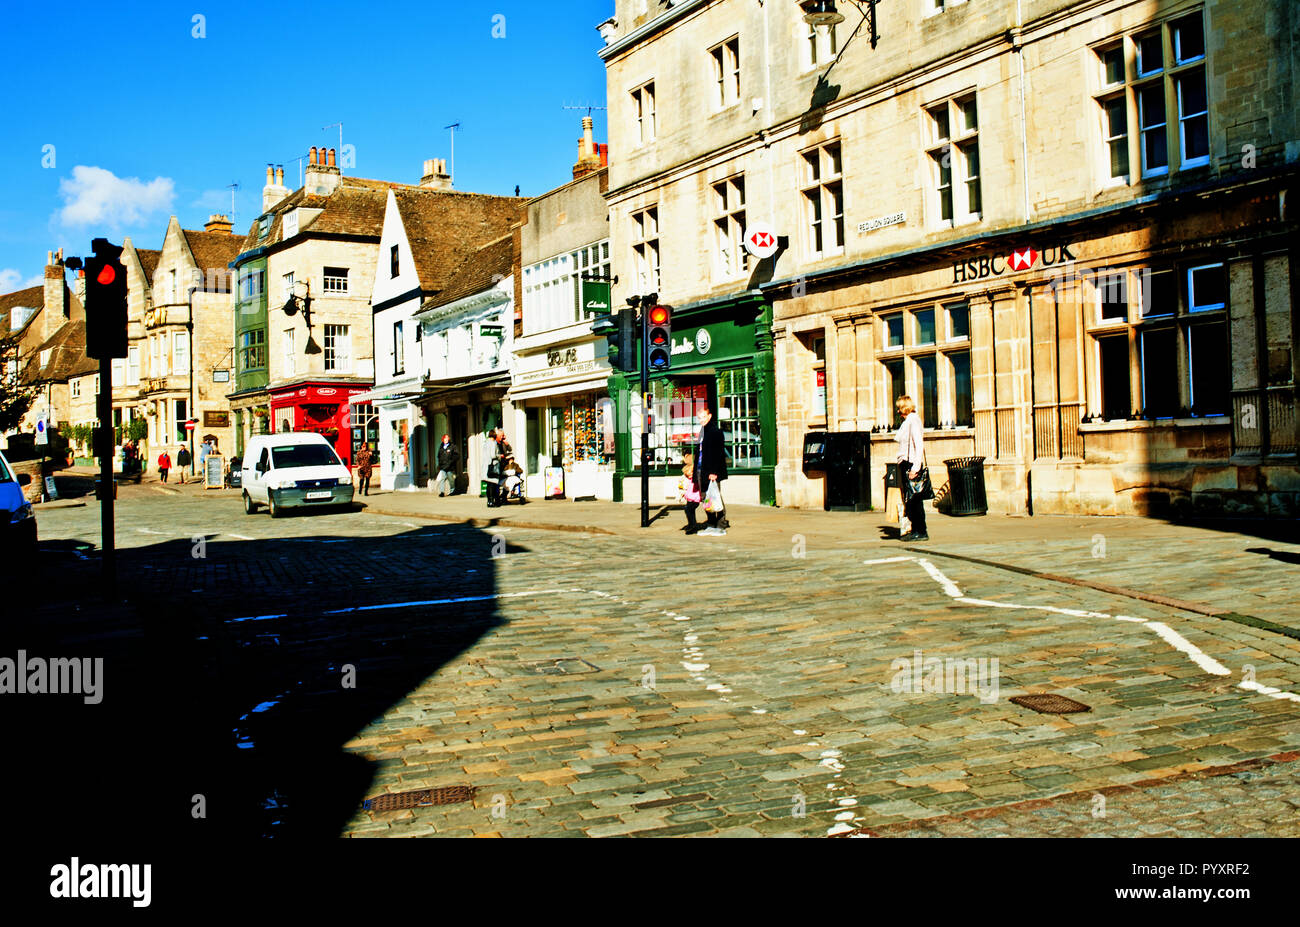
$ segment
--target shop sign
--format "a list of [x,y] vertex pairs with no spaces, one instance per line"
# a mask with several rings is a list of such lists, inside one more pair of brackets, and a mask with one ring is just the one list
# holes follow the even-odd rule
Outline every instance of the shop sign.
[[1072,244],[1058,244],[1039,251],[1030,245],[1015,249],[1008,255],[998,254],[982,256],[976,259],[953,263],[954,283],[969,283],[1005,274],[1029,271],[1037,267],[1048,267],[1077,259],[1070,249]]
[[774,228],[770,224],[760,222],[750,225],[746,230],[743,243],[747,251],[753,256],[761,260],[772,257],[778,251],[778,237]]
[[582,284],[582,291],[585,310],[591,312],[609,314],[611,306],[610,286],[609,282],[584,280]]
[[737,325],[722,323],[695,328],[680,329],[673,334],[671,354],[675,357],[684,356],[687,361],[696,358],[701,360],[711,357],[736,357],[753,354],[753,325]]
[[906,213],[901,211],[896,213],[875,218],[859,223],[858,228],[859,234],[865,234],[883,228],[895,225],[904,224],[906,221]]
[[224,428],[229,427],[229,412],[225,411],[208,411],[204,410],[203,428]]
[[814,416],[820,418],[825,418],[827,405],[826,400],[826,374],[824,370],[816,370],[814,402]]
[[674,340],[672,347],[672,355],[696,353],[702,357],[708,354],[712,346],[712,338],[706,328],[699,328],[693,338],[685,337],[679,342]]
[[554,367],[576,363],[578,359],[577,348],[570,348],[563,351],[558,350],[547,352],[547,359],[548,367]]

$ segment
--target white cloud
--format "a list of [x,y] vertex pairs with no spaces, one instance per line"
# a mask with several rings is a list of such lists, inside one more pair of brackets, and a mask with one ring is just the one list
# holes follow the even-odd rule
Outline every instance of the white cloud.
[[65,204],[57,215],[64,226],[85,226],[104,223],[113,228],[140,222],[154,213],[170,210],[175,196],[174,183],[170,178],[158,177],[146,183],[136,178],[119,178],[110,171],[99,167],[76,165],[72,171],[72,178],[60,180],[60,192]]
[[0,269],[0,294],[5,294],[37,286],[43,285],[44,277],[39,275],[24,279],[23,274],[18,270],[11,268]]

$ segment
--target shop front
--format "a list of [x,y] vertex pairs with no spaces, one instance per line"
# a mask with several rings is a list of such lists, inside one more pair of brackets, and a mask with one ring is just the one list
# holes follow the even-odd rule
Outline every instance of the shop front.
[[429,439],[423,411],[415,402],[421,394],[423,383],[418,377],[383,384],[374,390],[354,394],[349,398],[353,408],[353,457],[363,441],[368,441],[376,451],[375,464],[376,470],[372,472],[372,484],[386,491],[409,491],[429,487],[432,478],[430,474]]
[[506,427],[512,445],[518,438],[510,432],[507,420],[510,406],[504,401],[509,384],[509,373],[503,372],[476,377],[425,382],[424,391],[416,403],[426,425],[421,427],[421,440],[426,442],[421,452],[436,467],[436,448],[443,434],[449,435],[452,444],[460,450],[461,471],[457,476],[455,492],[479,495],[486,462],[484,449],[489,433],[498,427]]
[[774,504],[776,500],[774,477],[776,459],[775,392],[770,306],[760,297],[748,294],[738,299],[676,307],[672,319],[672,367],[667,373],[650,377],[650,406],[644,415],[636,375],[616,372],[610,378],[611,395],[619,397],[617,408],[629,426],[618,430],[615,500],[640,502],[640,453],[643,420],[649,424],[650,474],[649,502],[658,503],[674,498],[683,460],[695,453],[698,429],[696,417],[704,406],[713,408],[723,433],[729,477],[724,490],[727,502],[743,504]]
[[270,420],[272,433],[307,432],[320,434],[328,439],[346,465],[351,466],[354,457],[351,396],[367,391],[365,387],[323,383],[300,383],[289,387],[270,390]]
[[527,495],[533,498],[613,499],[616,443],[614,406],[607,392],[610,369],[603,338],[596,343],[589,339],[569,344],[549,345],[532,351],[522,350],[517,356],[510,394],[515,417],[516,455],[525,472]]
[[1294,514],[1300,494],[1296,480],[1295,367],[1292,326],[1294,247],[1274,221],[1276,200],[1237,191],[1208,204],[1181,201],[1140,215],[1122,214],[980,239],[895,259],[883,258],[835,278],[807,280],[798,289],[779,280],[766,290],[776,304],[776,358],[782,384],[777,410],[781,441],[776,493],[782,506],[823,508],[826,481],[802,473],[799,457],[804,434],[817,431],[870,431],[873,488],[879,488],[895,455],[896,398],[913,396],[925,428],[926,455],[942,512],[948,481],[945,459],[982,457],[990,512],[1009,514]]

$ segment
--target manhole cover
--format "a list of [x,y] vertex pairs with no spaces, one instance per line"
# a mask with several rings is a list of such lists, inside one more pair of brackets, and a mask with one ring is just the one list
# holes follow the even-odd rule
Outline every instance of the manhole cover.
[[581,658],[560,658],[548,660],[526,662],[522,664],[525,670],[532,673],[547,675],[569,675],[598,672],[600,668]]
[[473,799],[476,789],[468,786],[453,786],[444,788],[424,789],[398,793],[388,793],[363,801],[362,810],[379,811],[387,811],[439,805],[446,805],[465,802]]
[[1010,697],[1011,702],[1040,713],[1061,714],[1083,712],[1091,710],[1089,706],[1064,696],[1049,694],[1031,695]]

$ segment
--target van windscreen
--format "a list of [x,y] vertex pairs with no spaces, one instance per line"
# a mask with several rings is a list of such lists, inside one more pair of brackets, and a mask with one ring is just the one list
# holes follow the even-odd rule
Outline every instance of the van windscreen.
[[305,444],[303,445],[286,445],[272,448],[273,465],[275,469],[288,469],[342,464],[332,447],[320,444]]

